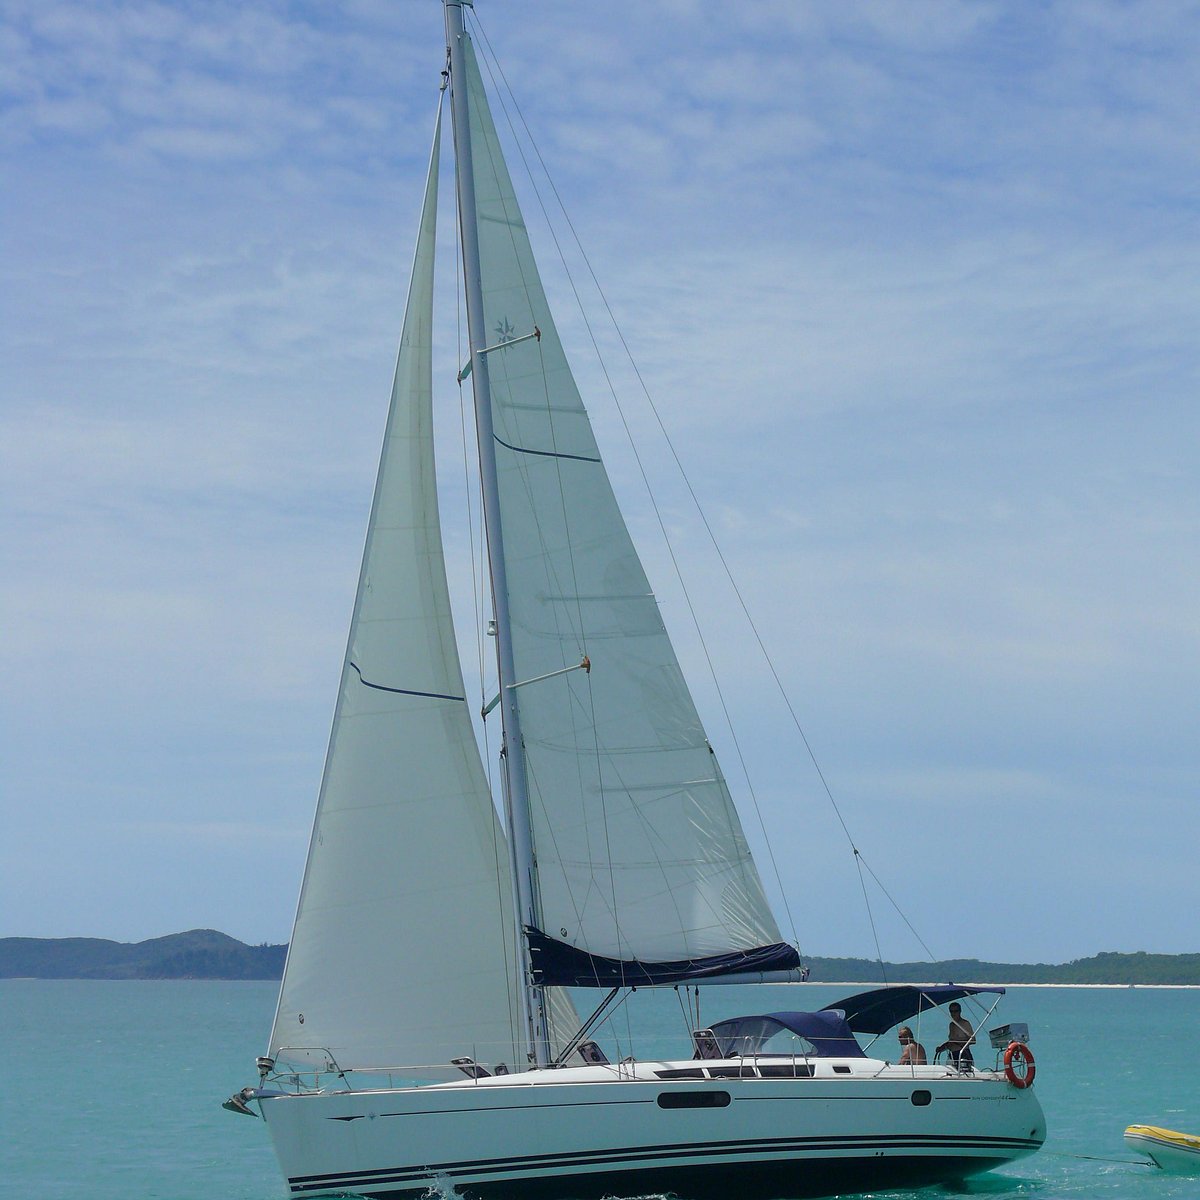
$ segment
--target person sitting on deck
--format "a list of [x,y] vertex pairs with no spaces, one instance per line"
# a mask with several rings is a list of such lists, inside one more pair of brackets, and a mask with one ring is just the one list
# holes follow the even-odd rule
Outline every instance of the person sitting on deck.
[[912,1030],[907,1026],[901,1026],[896,1033],[902,1049],[898,1065],[926,1065],[927,1061],[926,1051],[923,1045],[915,1040]]
[[946,1049],[949,1053],[949,1058],[954,1067],[960,1070],[973,1070],[973,1056],[969,1047],[975,1042],[974,1030],[969,1020],[962,1016],[961,1005],[956,1002],[949,1005],[950,1022],[947,1041],[938,1046],[935,1055]]

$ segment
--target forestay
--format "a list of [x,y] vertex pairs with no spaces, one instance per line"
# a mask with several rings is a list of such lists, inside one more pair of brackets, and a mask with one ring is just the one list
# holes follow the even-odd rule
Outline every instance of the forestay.
[[[543,928],[559,946],[583,952],[583,968],[557,969],[543,944],[533,964],[541,981],[609,984],[628,961],[684,963],[711,957],[770,948],[755,970],[795,966],[795,950],[782,945],[726,784],[683,679],[651,590],[619,510],[549,311],[468,38],[465,47],[480,261],[510,612]],[[616,962],[604,977],[589,978],[588,954]]]

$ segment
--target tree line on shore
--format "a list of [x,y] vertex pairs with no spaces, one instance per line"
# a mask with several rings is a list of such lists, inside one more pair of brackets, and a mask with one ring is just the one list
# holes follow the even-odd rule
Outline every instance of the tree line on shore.
[[[0,938],[0,978],[85,979],[183,979],[268,980],[281,978],[287,944],[248,945],[214,930],[195,930],[128,944],[96,938]],[[931,962],[882,963],[862,958],[807,957],[811,982],[916,983],[924,982],[1131,985],[1200,985],[1200,954],[1103,953],[1061,964],[1011,964],[959,959]]]

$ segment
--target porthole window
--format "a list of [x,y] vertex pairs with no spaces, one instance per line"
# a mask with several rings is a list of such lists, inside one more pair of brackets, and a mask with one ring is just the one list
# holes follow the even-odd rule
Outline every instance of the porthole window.
[[731,1099],[729,1092],[714,1090],[667,1091],[658,1095],[658,1106],[664,1109],[703,1108],[721,1108],[730,1105]]

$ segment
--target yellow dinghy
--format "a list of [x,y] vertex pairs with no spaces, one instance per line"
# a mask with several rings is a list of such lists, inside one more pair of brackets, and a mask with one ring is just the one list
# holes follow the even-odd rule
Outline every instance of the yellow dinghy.
[[1200,1137],[1153,1126],[1136,1124],[1126,1128],[1124,1135],[1125,1143],[1130,1149],[1150,1157],[1159,1167],[1175,1173],[1200,1174]]

